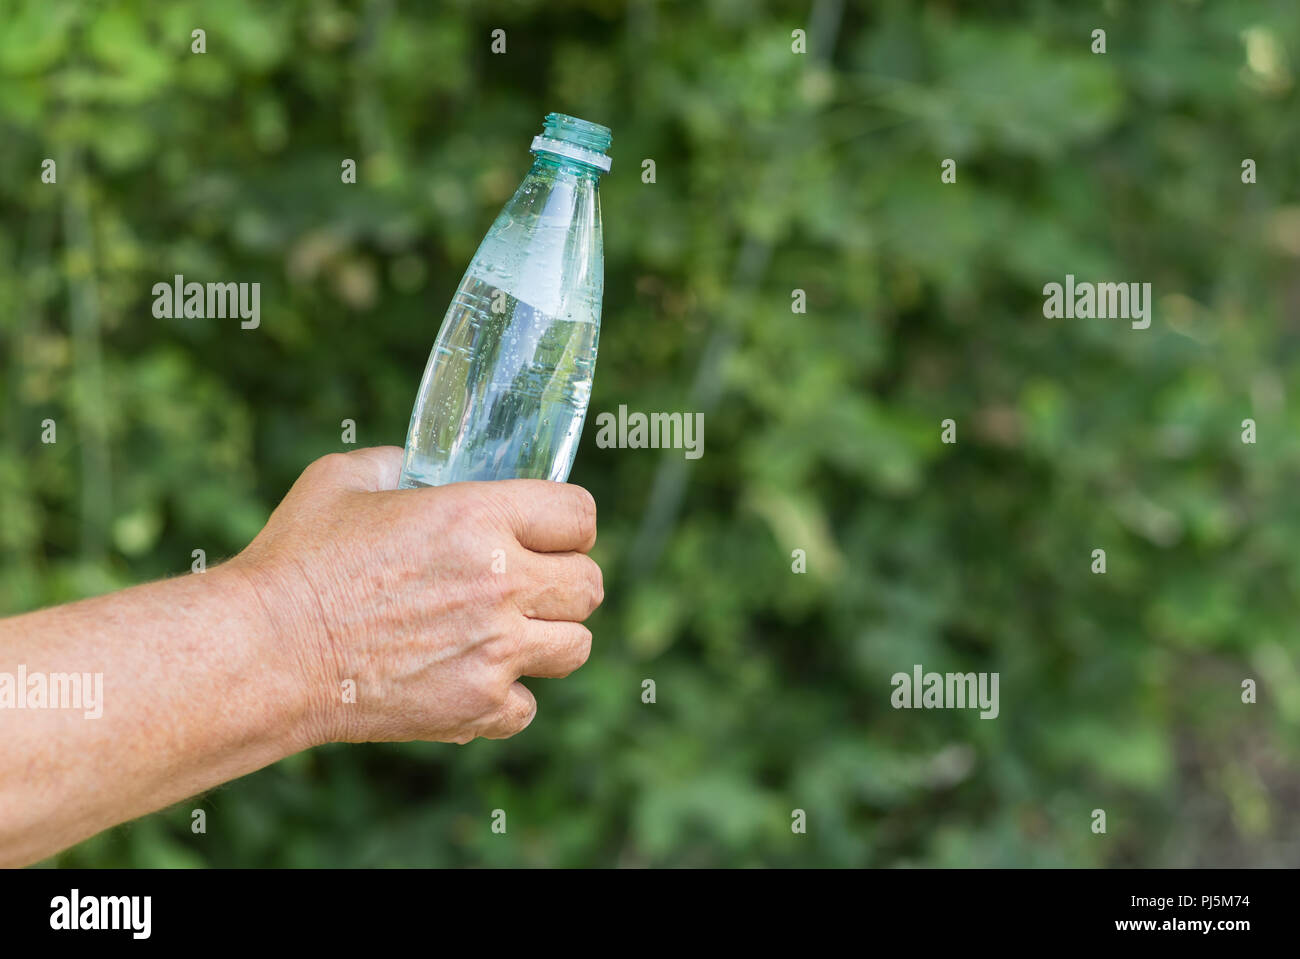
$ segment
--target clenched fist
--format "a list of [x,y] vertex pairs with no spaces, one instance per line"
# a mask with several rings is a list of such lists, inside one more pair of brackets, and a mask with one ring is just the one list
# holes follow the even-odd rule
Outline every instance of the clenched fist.
[[309,705],[306,726],[310,741],[432,740],[465,743],[476,737],[505,738],[525,729],[535,715],[536,701],[519,677],[564,677],[586,662],[593,637],[582,623],[604,599],[600,569],[586,554],[596,539],[596,511],[593,497],[580,487],[540,480],[518,480],[407,490],[395,490],[403,455],[399,447],[382,447],[326,456],[308,467],[253,542],[229,564],[246,576],[300,670]]

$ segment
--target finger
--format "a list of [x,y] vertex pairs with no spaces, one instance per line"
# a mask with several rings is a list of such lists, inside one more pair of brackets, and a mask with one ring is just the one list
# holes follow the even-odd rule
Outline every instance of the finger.
[[403,452],[401,448],[389,446],[362,449],[345,453],[334,453],[323,456],[312,463],[303,475],[309,485],[317,485],[326,488],[365,492],[395,489],[399,478]]
[[593,634],[580,623],[537,620],[526,626],[519,659],[516,666],[522,676],[549,678],[562,678],[569,675],[585,663],[590,655]]
[[514,682],[508,691],[505,701],[495,716],[482,725],[479,735],[488,739],[501,739],[508,738],[520,732],[530,724],[536,713],[537,705],[533,694],[519,682]]
[[399,481],[404,452],[401,447],[391,446],[381,446],[355,450],[344,454],[349,461],[357,484],[355,488],[365,491],[396,490]]
[[598,565],[583,553],[525,553],[519,558],[524,585],[516,598],[519,611],[528,619],[579,622],[586,620],[602,602],[604,594],[602,574]]
[[594,499],[588,491],[575,485],[542,480],[522,479],[479,484],[503,509],[507,523],[521,545],[536,552],[588,551],[596,541],[596,507]]

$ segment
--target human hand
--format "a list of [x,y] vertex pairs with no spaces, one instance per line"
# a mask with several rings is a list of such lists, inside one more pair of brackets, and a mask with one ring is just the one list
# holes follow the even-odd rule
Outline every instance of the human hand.
[[[540,480],[465,483],[413,490],[395,490],[403,454],[398,447],[379,447],[322,457],[305,469],[258,537],[227,566],[243,574],[258,597],[280,645],[272,655],[294,657],[300,665],[305,697],[303,743],[427,740],[467,743],[475,737],[506,738],[528,727],[537,704],[518,677],[563,677],[588,658],[592,635],[582,624],[604,598],[600,569],[586,554],[597,536],[594,498],[580,487]],[[355,702],[345,702],[347,680],[354,682]]]

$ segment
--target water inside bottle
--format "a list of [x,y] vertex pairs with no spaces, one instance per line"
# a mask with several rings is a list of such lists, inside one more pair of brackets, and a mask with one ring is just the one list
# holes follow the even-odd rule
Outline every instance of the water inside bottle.
[[571,469],[591,393],[599,327],[593,316],[559,316],[540,311],[480,276],[466,275],[447,312],[412,417],[400,488],[443,485],[452,482],[522,477],[565,481]]

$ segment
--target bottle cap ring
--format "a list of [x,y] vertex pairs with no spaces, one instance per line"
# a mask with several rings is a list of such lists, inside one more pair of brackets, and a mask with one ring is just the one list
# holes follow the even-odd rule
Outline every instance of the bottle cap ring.
[[538,135],[534,137],[529,152],[536,152],[541,151],[566,157],[595,167],[607,173],[611,168],[612,163],[611,158],[604,154],[584,148],[575,144]]

